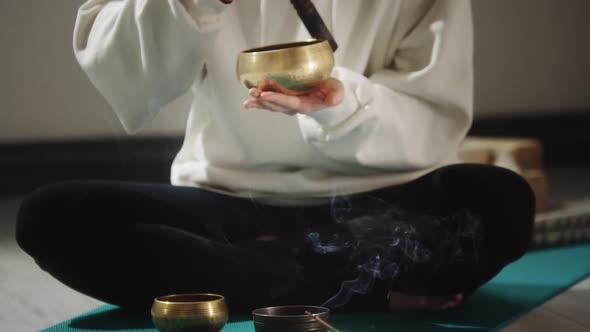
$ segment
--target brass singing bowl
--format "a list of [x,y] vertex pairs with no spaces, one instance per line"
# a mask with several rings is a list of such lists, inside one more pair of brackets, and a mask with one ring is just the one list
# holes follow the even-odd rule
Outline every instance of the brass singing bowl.
[[163,332],[216,332],[220,331],[228,320],[228,309],[224,297],[220,295],[212,294],[181,294],[179,295],[171,295],[159,297],[154,300],[151,310],[152,320],[156,328]]
[[264,90],[273,90],[292,95],[304,94],[316,88],[318,84],[330,78],[334,63],[334,54],[327,40],[312,39],[313,40],[273,45],[246,50],[239,54],[237,62],[237,75],[240,82],[247,88],[260,88]]

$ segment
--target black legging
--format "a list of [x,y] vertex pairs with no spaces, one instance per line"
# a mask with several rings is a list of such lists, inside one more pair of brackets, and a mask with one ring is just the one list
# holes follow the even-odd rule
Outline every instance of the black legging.
[[[103,301],[127,307],[148,306],[155,296],[180,293],[211,292],[225,295],[232,311],[246,311],[256,307],[280,304],[321,304],[339,291],[342,282],[371,274],[378,279],[367,295],[356,295],[343,309],[360,310],[385,310],[387,289],[431,295],[449,295],[459,292],[470,293],[493,277],[505,266],[523,255],[530,241],[534,216],[534,197],[528,184],[513,172],[496,167],[463,164],[444,167],[407,184],[361,194],[335,198],[332,204],[313,207],[274,207],[251,200],[231,197],[195,188],[156,184],[104,181],[77,181],[49,185],[36,190],[24,201],[18,214],[17,240],[22,249],[32,256],[40,267],[71,288]],[[375,274],[366,266],[377,259],[383,274]],[[390,207],[389,211],[375,212],[375,207]],[[265,239],[261,235],[274,236]]]

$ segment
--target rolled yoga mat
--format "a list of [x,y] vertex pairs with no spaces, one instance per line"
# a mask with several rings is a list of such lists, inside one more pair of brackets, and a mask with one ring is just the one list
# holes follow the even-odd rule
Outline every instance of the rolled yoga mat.
[[[442,312],[409,312],[384,314],[334,314],[329,323],[342,331],[402,331],[406,332],[455,331],[494,331],[504,327],[539,305],[583,279],[590,274],[590,244],[547,249],[529,252],[523,258],[507,267],[495,278],[481,288],[462,305],[455,309]],[[118,331],[148,332],[157,331],[152,325],[149,313],[140,315],[128,313],[113,306],[104,306],[47,329],[43,332]],[[249,316],[235,315],[230,315],[230,321],[221,332],[253,332],[254,328]]]

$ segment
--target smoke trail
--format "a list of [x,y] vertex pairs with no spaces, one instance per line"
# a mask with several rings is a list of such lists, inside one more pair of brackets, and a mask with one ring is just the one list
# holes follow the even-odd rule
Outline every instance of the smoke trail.
[[320,238],[320,234],[316,232],[312,232],[307,235],[307,239],[309,243],[311,243],[312,250],[317,253],[322,254],[332,253],[341,251],[343,249],[347,247],[347,243],[342,241],[339,234],[334,234],[331,239],[322,243]]
[[370,258],[366,263],[359,266],[359,275],[356,279],[348,281],[344,281],[339,292],[323,304],[325,306],[334,308],[341,307],[348,303],[355,294],[367,294],[373,287],[376,279],[390,280],[396,277],[399,271],[399,266],[394,262],[384,260],[378,255]]
[[450,263],[464,261],[476,261],[481,230],[480,217],[463,208],[450,216],[443,218],[398,208],[380,199],[368,196],[360,196],[353,199],[345,198],[334,199],[332,203],[332,214],[335,222],[346,230],[346,234],[332,234],[324,240],[318,232],[307,233],[307,241],[313,251],[321,255],[340,252],[350,251],[350,260],[355,264],[358,274],[355,279],[344,281],[339,292],[322,305],[329,307],[336,308],[346,305],[355,295],[364,295],[372,290],[377,280],[392,282],[411,278],[413,268],[417,266],[426,267],[434,273]]

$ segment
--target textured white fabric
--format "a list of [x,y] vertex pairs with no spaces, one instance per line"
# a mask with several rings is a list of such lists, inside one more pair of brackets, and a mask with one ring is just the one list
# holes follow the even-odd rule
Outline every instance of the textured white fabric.
[[339,44],[333,76],[342,81],[345,87],[345,99],[340,105],[310,114],[294,116],[242,108],[242,102],[248,97],[246,89],[237,81],[235,70],[237,56],[241,50],[263,45],[306,39],[310,37],[288,0],[237,0],[229,7],[216,0],[89,0],[80,8],[74,35],[74,49],[79,62],[93,83],[110,103],[129,134],[137,131],[169,102],[191,90],[194,96],[184,143],[173,164],[171,179],[173,184],[200,187],[237,196],[255,198],[278,204],[310,204],[332,195],[359,192],[409,181],[437,167],[457,161],[457,150],[471,123],[473,87],[472,59],[473,43],[470,0],[316,0],[315,4]]

